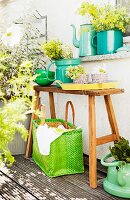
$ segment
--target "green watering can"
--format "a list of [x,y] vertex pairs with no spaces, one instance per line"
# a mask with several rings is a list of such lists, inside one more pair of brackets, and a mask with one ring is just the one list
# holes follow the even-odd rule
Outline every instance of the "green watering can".
[[116,196],[126,198],[130,198],[130,163],[126,163],[125,161],[114,161],[110,163],[106,162],[105,161],[109,158],[113,156],[110,154],[107,155],[105,155],[101,160],[101,164],[104,166],[108,167],[107,177],[104,179],[103,184],[104,190],[109,193]]
[[[70,66],[76,66],[80,64],[81,64],[81,59],[79,58],[75,58],[73,59],[64,59],[56,60],[52,62],[48,65],[48,69],[47,70],[49,74],[49,71],[51,67],[51,66],[55,64],[56,66],[56,78],[54,79],[49,79],[53,81],[55,80],[59,80],[64,83],[71,83],[72,81],[73,80],[67,77],[66,76],[66,69]],[[59,87],[61,86],[57,83],[56,82],[57,87]]]
[[37,76],[35,80],[36,83],[42,86],[46,86],[52,84],[55,78],[55,72],[51,71],[49,71],[41,69],[37,69],[34,71],[34,75],[38,75]]
[[79,55],[80,57],[92,55],[96,55],[97,53],[97,46],[96,48],[97,40],[96,42],[97,38],[95,37],[96,35],[96,33],[92,25],[93,24],[84,24],[80,25],[80,38],[79,42],[76,38],[76,29],[74,25],[73,24],[71,25],[73,29],[73,45],[77,48],[79,48]]

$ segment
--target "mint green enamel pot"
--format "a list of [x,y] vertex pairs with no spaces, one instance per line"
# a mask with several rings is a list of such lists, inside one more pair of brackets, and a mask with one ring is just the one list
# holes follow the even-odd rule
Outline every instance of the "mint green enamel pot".
[[119,197],[126,198],[130,199],[130,163],[127,163],[123,161],[120,161],[106,162],[107,159],[112,157],[112,155],[110,154],[106,155],[101,159],[101,164],[104,166],[108,167],[107,176],[104,180],[103,183],[103,187],[105,191],[111,194]]
[[97,45],[96,47],[97,41],[95,40],[97,40],[95,36],[96,36],[96,31],[94,29],[92,24],[84,24],[80,25],[79,38],[79,40],[77,40],[76,35],[76,28],[73,24],[71,25],[73,29],[73,45],[77,48],[79,48],[79,55],[80,57],[87,56],[96,55],[97,53]]
[[123,35],[121,31],[119,30],[109,30],[107,31],[103,31],[97,32],[97,53],[98,55],[107,54],[111,54],[115,53],[117,49],[123,46]]
[[[49,63],[48,70],[50,70],[50,68],[54,63],[56,66],[56,79],[54,80],[59,80],[64,83],[71,83],[72,81],[73,80],[67,77],[66,76],[66,70],[69,66],[73,66],[73,67],[78,65],[81,64],[81,60],[80,58],[77,58],[73,59],[65,59],[57,60],[53,61],[50,65]],[[59,87],[60,87],[58,83],[56,84],[58,88]]]

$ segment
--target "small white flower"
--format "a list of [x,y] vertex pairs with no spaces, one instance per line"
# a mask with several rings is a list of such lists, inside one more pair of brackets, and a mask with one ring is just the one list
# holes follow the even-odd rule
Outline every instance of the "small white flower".
[[19,44],[20,41],[22,36],[22,32],[21,28],[17,25],[14,25],[7,29],[7,32],[3,35],[1,39],[3,44],[6,46],[13,47],[18,44]]
[[107,73],[106,69],[106,65],[103,63],[104,64],[100,66],[100,65],[95,67],[92,74],[98,74]]

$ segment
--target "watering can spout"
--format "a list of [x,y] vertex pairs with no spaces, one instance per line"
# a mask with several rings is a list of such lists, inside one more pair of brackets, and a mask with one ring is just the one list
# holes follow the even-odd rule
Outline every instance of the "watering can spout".
[[78,48],[79,48],[80,44],[81,43],[77,40],[76,35],[76,28],[72,23],[71,26],[73,29],[73,45]]

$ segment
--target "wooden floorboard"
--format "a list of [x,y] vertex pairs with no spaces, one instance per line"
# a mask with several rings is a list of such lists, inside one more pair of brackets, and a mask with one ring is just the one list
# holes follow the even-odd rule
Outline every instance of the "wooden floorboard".
[[121,198],[115,197],[109,194],[104,191],[102,185],[103,179],[106,175],[104,169],[100,171],[100,164],[98,164],[98,186],[96,189],[92,189],[89,187],[88,172],[88,166],[86,165],[84,174],[78,174],[58,177],[54,178],[50,178],[46,176],[36,164],[31,160],[27,160],[22,156],[16,156],[16,161],[14,165],[12,167],[9,174],[8,175],[4,174],[1,171],[0,176],[0,200],[5,200],[3,199],[12,200],[48,200],[89,200],[121,200]]
[[5,200],[5,199],[0,193],[0,200]]
[[20,186],[18,186],[20,185],[14,182],[16,181],[13,181],[8,177],[1,172],[0,173],[0,190],[1,198],[8,200],[24,200],[22,199],[31,200],[36,200],[36,198],[30,194],[27,190],[25,190]]

